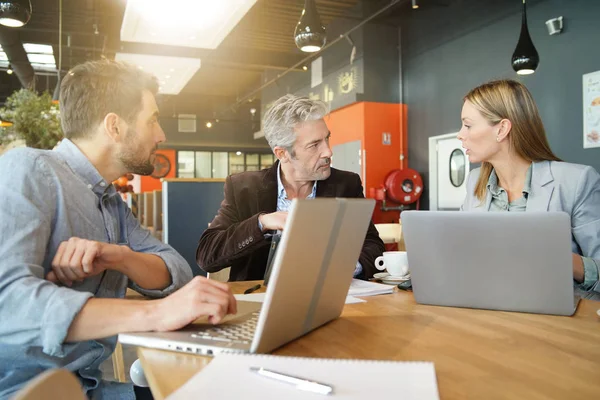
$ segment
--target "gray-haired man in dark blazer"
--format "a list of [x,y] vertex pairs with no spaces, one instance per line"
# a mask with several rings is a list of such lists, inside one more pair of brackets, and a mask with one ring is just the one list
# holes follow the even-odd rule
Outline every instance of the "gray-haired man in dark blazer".
[[[330,168],[332,153],[329,143],[330,133],[324,120],[328,108],[322,102],[287,94],[275,102],[265,116],[263,131],[268,142],[278,160],[271,168],[255,172],[246,172],[229,176],[225,183],[225,196],[217,215],[200,239],[196,256],[199,267],[208,272],[215,272],[231,266],[230,281],[259,280],[264,278],[269,251],[269,233],[283,229],[292,198],[334,197],[364,198],[361,179],[357,174]],[[373,262],[385,249],[375,227],[371,222],[355,271],[355,277],[370,278],[377,272]]]

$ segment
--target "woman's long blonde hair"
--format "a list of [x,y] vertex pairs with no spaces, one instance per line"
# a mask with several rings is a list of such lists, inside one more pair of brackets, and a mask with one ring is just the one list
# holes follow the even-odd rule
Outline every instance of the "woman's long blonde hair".
[[[481,85],[473,89],[462,100],[471,102],[491,125],[497,124],[503,119],[507,119],[513,124],[508,138],[510,147],[514,150],[517,155],[530,162],[546,161],[561,161],[551,150],[546,137],[545,130],[536,105],[531,94],[523,84],[513,80],[496,80]],[[485,200],[487,183],[493,167],[490,163],[484,161],[481,165],[481,171],[475,189],[475,194],[480,201]]]

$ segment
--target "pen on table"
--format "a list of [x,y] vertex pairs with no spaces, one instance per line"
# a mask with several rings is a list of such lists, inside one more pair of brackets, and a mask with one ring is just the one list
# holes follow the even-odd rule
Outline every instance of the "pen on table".
[[262,376],[287,384],[294,385],[296,389],[302,390],[325,395],[333,394],[333,387],[329,385],[293,376],[270,370],[260,367],[250,367],[250,371]]
[[244,294],[249,294],[259,289],[260,289],[261,285],[260,284],[256,284],[256,285],[251,287],[248,289],[244,291]]

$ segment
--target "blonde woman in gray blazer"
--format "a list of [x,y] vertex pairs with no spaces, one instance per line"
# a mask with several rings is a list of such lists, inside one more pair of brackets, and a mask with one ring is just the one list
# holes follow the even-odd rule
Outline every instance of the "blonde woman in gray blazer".
[[462,126],[458,136],[471,163],[481,163],[481,167],[470,172],[467,185],[467,196],[460,210],[471,211],[563,211],[571,216],[574,284],[577,292],[585,298],[600,300],[600,175],[592,167],[562,162],[553,153],[548,144],[544,128],[536,105],[530,93],[524,85],[512,80],[501,80],[487,83],[474,89],[465,96],[461,117]]

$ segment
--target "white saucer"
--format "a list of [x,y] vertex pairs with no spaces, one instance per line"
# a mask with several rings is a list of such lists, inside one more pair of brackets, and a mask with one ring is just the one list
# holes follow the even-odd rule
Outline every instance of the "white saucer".
[[410,273],[404,276],[393,276],[391,275],[387,272],[383,272],[379,273],[373,275],[374,278],[382,281],[382,283],[389,284],[396,284],[404,282],[410,279]]

